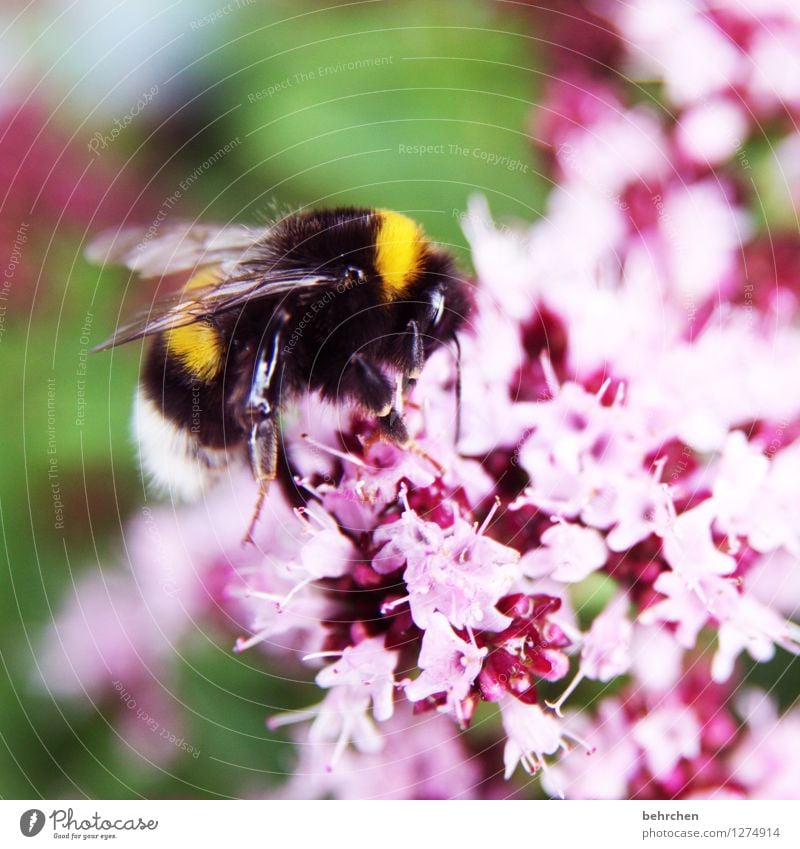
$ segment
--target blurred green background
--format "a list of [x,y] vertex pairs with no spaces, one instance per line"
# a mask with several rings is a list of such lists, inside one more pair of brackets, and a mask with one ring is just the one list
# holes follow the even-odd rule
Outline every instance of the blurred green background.
[[[459,221],[471,192],[483,192],[496,214],[532,220],[548,187],[536,168],[525,126],[540,83],[537,43],[522,9],[476,0],[327,3],[202,0],[165,5],[130,0],[112,6],[83,0],[66,9],[61,3],[3,4],[0,45],[10,70],[0,105],[0,172],[4,177],[0,240],[14,272],[2,305],[0,392],[4,407],[0,516],[4,572],[0,619],[4,671],[0,676],[0,794],[4,797],[173,797],[260,795],[291,765],[291,751],[263,727],[268,705],[291,706],[299,696],[281,685],[257,651],[234,657],[229,632],[198,634],[175,661],[170,690],[186,704],[186,739],[203,752],[198,759],[183,755],[161,770],[124,745],[113,729],[119,701],[54,700],[35,687],[36,649],[44,631],[79,575],[120,561],[120,527],[144,499],[127,432],[140,351],[133,348],[87,357],[85,352],[111,332],[119,317],[154,295],[129,285],[128,274],[91,268],[81,256],[86,237],[108,225],[151,222],[160,214],[210,220],[265,221],[289,207],[358,204],[402,209],[422,221],[433,238],[453,246],[465,267],[469,265]],[[53,506],[54,481],[64,505],[63,522]]]

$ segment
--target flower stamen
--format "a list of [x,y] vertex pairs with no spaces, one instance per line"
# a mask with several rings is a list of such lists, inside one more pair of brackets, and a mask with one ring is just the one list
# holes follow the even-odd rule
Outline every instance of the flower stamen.
[[574,677],[558,699],[555,702],[545,701],[545,704],[553,710],[559,718],[564,717],[561,708],[569,697],[584,679],[585,675],[583,671],[579,671]]

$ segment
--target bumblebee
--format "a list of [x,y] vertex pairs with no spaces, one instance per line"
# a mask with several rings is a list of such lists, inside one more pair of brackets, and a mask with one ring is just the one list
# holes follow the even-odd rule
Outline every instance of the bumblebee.
[[381,435],[402,447],[410,442],[399,404],[434,349],[456,338],[471,309],[469,285],[457,275],[451,255],[430,242],[419,224],[403,214],[383,209],[340,208],[291,214],[268,228],[173,223],[157,230],[133,229],[103,234],[88,247],[87,258],[101,264],[122,264],[146,279],[181,274],[190,276],[180,293],[155,304],[145,315],[122,327],[96,351],[152,336],[140,377],[134,412],[134,428],[144,470],[162,487],[187,498],[195,498],[236,456],[244,453],[260,489],[251,532],[268,486],[277,474],[281,410],[304,392],[316,392],[329,401],[351,401],[376,420]]

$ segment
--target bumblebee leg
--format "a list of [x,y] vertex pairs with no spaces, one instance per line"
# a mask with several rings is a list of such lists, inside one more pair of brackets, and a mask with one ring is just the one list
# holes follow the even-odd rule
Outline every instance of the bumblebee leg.
[[378,417],[378,422],[381,432],[384,437],[402,447],[406,447],[410,445],[411,441],[402,416],[394,406],[386,415]]
[[455,387],[455,394],[456,420],[453,440],[453,444],[457,447],[460,440],[461,432],[462,387],[461,348],[458,337],[454,334],[452,338],[456,349],[456,364]]
[[270,482],[276,478],[277,474],[278,442],[278,430],[274,417],[270,416],[254,424],[251,430],[248,442],[248,447],[253,475],[258,484],[258,495],[252,516],[243,542],[254,544],[252,535],[260,515]]
[[406,445],[409,439],[403,418],[394,403],[395,390],[389,379],[374,365],[362,356],[358,354],[351,358],[350,363],[344,373],[341,384],[342,391],[351,397],[368,410],[376,415],[381,434],[386,438],[399,445]]
[[244,541],[253,543],[252,534],[257,523],[270,482],[277,477],[278,439],[277,411],[279,404],[279,383],[273,382],[278,369],[281,333],[277,329],[272,336],[263,340],[257,356],[249,394],[243,414],[244,423],[249,432],[248,449],[252,471],[259,488],[256,504]]
[[278,430],[274,418],[270,416],[253,425],[250,435],[248,445],[253,475],[257,482],[267,484],[276,478],[277,474],[278,440]]
[[404,388],[413,385],[420,375],[425,361],[424,345],[417,321],[412,319],[408,323],[404,340],[405,354],[405,367]]

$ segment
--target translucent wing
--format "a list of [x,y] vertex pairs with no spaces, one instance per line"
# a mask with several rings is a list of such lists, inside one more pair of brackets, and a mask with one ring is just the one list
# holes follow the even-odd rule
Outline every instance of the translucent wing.
[[92,350],[100,351],[164,331],[187,325],[208,317],[239,307],[252,300],[283,295],[302,289],[309,291],[330,285],[336,278],[323,275],[311,275],[291,277],[274,275],[269,272],[251,272],[246,275],[226,279],[218,284],[188,291],[156,302],[148,312],[119,328],[111,338]]
[[[328,275],[269,270],[269,263],[258,261],[267,230],[236,225],[220,226],[181,223],[171,225],[148,239],[149,230],[142,228],[104,233],[92,242],[85,253],[90,261],[106,264],[122,264],[144,277],[166,276],[177,272],[203,268],[212,273],[192,278],[183,291],[155,302],[145,313],[117,329],[113,336],[93,350],[99,351],[165,331],[190,324],[213,315],[239,307],[254,299],[284,295],[299,288],[311,290],[330,284],[334,279]],[[198,286],[198,278],[211,281]]]
[[175,222],[157,227],[155,223],[148,228],[144,227],[105,231],[91,242],[86,251],[89,261],[102,265],[117,264],[126,266],[143,277],[160,277],[206,265],[219,265],[238,262],[246,258],[247,254],[267,233],[267,229],[236,225],[211,225],[186,222]]

